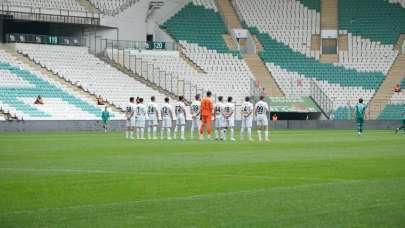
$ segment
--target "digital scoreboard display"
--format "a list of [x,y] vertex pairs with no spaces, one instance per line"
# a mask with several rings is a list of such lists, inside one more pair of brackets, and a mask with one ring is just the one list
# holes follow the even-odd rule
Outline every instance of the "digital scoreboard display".
[[48,37],[47,41],[48,39],[48,44],[59,44],[58,40],[59,40],[57,36],[48,36],[47,39]]
[[31,43],[45,44],[56,45],[67,45],[80,46],[82,42],[80,38],[72,37],[55,36],[51,35],[43,35],[23,34],[7,34],[6,37],[7,42]]

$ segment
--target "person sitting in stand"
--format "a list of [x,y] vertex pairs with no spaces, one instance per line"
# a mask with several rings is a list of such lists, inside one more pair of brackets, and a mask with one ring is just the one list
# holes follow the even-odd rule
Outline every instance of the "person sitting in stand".
[[275,113],[272,117],[272,121],[275,122],[278,120],[278,117]]
[[97,100],[97,105],[104,105],[104,101],[101,96],[102,95],[99,95],[96,100]]
[[399,93],[401,92],[401,89],[400,84],[396,84],[396,86],[394,88],[394,92]]
[[42,98],[39,94],[34,102],[34,104],[41,105],[45,104],[44,103]]

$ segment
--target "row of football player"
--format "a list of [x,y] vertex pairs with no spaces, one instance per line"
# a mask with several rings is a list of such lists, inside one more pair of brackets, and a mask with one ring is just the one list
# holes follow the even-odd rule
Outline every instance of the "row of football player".
[[[166,97],[159,111],[154,95],[146,106],[142,97],[136,99],[131,97],[126,109],[127,128],[126,135],[126,139],[134,139],[133,135],[135,130],[137,139],[145,139],[144,134],[146,125],[148,125],[148,139],[157,139],[157,129],[159,125],[159,118],[161,115],[161,139],[164,139],[165,130],[167,139],[171,140],[171,134],[172,122],[175,118],[176,121],[173,138],[176,139],[178,132],[180,132],[180,139],[185,140],[184,134],[186,122],[186,107],[183,96],[179,96],[179,100],[174,106],[174,114],[170,103],[170,99]],[[262,140],[262,132],[264,132],[264,140],[268,141],[268,120],[269,108],[262,95],[255,106],[250,102],[250,98],[246,97],[244,102],[241,107],[241,117],[242,121],[241,136],[242,140],[246,130],[249,140],[252,140],[252,127],[253,117],[255,115],[258,132],[259,140]],[[227,129],[230,131],[230,140],[235,141],[234,135],[235,117],[235,107],[232,97],[228,97],[225,104],[223,97],[219,95],[218,102],[213,106],[213,110],[215,133],[215,140],[226,140]],[[204,140],[203,129],[204,125],[200,124],[201,116],[201,97],[198,93],[190,107],[192,117],[191,132],[191,140],[196,130],[200,132],[200,140]],[[211,123],[208,123],[208,139],[211,139]]]

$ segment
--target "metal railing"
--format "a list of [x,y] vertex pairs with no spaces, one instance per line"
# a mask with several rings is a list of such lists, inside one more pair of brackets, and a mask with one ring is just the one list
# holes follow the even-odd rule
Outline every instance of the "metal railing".
[[334,103],[320,87],[319,87],[315,81],[316,80],[311,80],[310,87],[310,95],[314,101],[318,104],[323,111],[327,118],[330,118],[330,116],[334,109]]
[[[331,113],[330,119],[354,119],[354,107],[358,102],[357,98],[353,100],[343,99],[336,99],[332,98],[334,105],[333,113]],[[388,102],[385,100],[374,100],[372,104],[368,101],[365,101],[365,105],[367,106],[366,113],[367,120],[368,119],[378,119],[381,113],[385,109],[387,105],[395,105],[402,106],[402,110],[404,109],[405,105],[405,100],[397,99],[392,99],[388,100]],[[346,116],[340,116],[335,112],[339,109],[343,109],[342,108],[347,110],[343,114],[348,115]],[[396,117],[392,119],[400,119],[401,117],[401,113]]]
[[[137,50],[133,49],[124,49],[120,47],[112,45],[114,43],[107,43],[107,47],[103,55],[115,63],[135,74],[141,77],[148,82],[165,90],[177,96],[184,96],[186,100],[191,101],[193,100],[196,94],[205,94],[208,90],[204,88],[200,87],[192,82],[179,77],[179,76],[161,69],[159,66],[136,55]],[[216,100],[217,98],[216,94],[213,94],[213,99]]]
[[34,21],[45,21],[65,23],[83,24],[87,24],[98,25],[100,22],[100,15],[97,13],[92,13],[85,11],[66,10],[62,9],[48,8],[37,7],[21,6],[16,6],[11,3],[9,4],[4,4],[0,5],[0,12],[2,15],[2,17],[11,17],[14,19]]
[[150,50],[169,51],[173,51],[177,50],[177,44],[174,42],[158,42],[152,41],[154,42],[140,41],[121,40],[101,39],[97,45],[103,51],[110,48],[123,49],[145,50]]
[[[134,68],[125,65],[130,62],[128,58],[132,59],[135,51],[145,50],[149,50],[146,42],[140,41],[126,41],[108,40],[104,39],[100,41],[101,45],[96,45],[98,50],[100,48],[102,55],[107,56],[112,60],[117,63],[129,69]],[[262,94],[262,89],[257,84],[254,79],[250,79],[249,89],[248,93],[253,96],[257,96]],[[185,83],[186,87],[183,91],[201,91],[206,93],[207,89],[201,88],[186,80]],[[151,49],[156,51],[173,50],[177,50],[177,43],[166,43],[166,49]],[[169,77],[176,81],[181,80],[169,75],[173,75],[167,72],[165,77]],[[176,91],[175,95],[183,95]],[[189,92],[193,97],[196,93]],[[126,52],[132,51],[132,55]],[[138,64],[140,60],[136,59],[136,61]],[[169,87],[167,90],[173,92]],[[91,53],[101,53],[99,51]],[[187,98],[187,99],[191,96],[189,94]],[[155,68],[159,68],[156,65]],[[140,73],[139,71],[135,73]],[[147,81],[149,79],[146,77]]]

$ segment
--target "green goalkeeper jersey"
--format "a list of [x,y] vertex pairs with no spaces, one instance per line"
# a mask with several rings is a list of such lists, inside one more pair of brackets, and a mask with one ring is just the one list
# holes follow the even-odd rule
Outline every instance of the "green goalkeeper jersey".
[[355,106],[355,115],[356,119],[364,119],[365,111],[366,107],[365,105],[361,103],[357,103]]
[[102,116],[102,121],[105,123],[107,123],[109,119],[110,115],[108,111],[103,111],[102,114],[101,118]]

